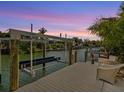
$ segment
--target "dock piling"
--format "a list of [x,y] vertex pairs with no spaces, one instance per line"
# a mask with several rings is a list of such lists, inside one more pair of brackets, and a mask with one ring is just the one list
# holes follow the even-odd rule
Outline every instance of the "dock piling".
[[[47,57],[46,56],[46,43],[47,42],[43,43],[43,58]],[[43,63],[43,70],[45,70],[45,63]]]
[[10,52],[11,56],[10,71],[10,91],[14,91],[19,88],[19,52],[18,47],[19,41],[17,40],[11,40],[11,54]]
[[1,55],[2,55],[1,51],[2,45],[1,39],[0,41],[0,85],[1,83],[1,73],[2,73],[1,69],[2,61],[1,62],[2,58]]

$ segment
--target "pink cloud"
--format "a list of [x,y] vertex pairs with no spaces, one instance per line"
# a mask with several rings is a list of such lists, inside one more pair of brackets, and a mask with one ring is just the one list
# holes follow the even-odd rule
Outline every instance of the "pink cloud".
[[46,34],[50,35],[59,36],[61,32],[63,37],[64,37],[66,33],[67,35],[67,37],[78,37],[84,39],[96,40],[100,38],[99,37],[95,35],[91,34],[91,32],[87,30],[83,29],[81,31],[81,27],[80,29],[76,29],[71,31],[60,30],[56,30],[52,31],[52,30],[46,33]]
[[84,15],[80,14],[61,14],[51,13],[45,12],[41,14],[42,13],[36,14],[32,14],[28,13],[30,14],[26,13],[27,14],[14,12],[5,11],[3,12],[4,11],[0,12],[0,15],[7,16],[16,17],[24,19],[33,20],[41,20],[53,23],[59,23],[57,24],[64,23],[75,24],[80,23],[78,24],[82,23],[89,22],[94,19],[96,18],[93,16]]
[[[67,38],[77,37],[80,38],[84,39],[97,40],[100,38],[98,37],[97,36],[90,33],[90,31],[86,30],[82,28],[83,29],[80,28],[78,29],[73,30],[69,31],[71,30],[67,31],[68,30],[53,29],[49,30],[46,34],[48,35],[59,36],[60,34],[61,33],[62,33],[62,37],[65,37],[65,34],[67,34]],[[26,31],[30,32],[30,29],[28,28],[24,28],[20,27],[22,28],[16,27],[13,29],[17,29]],[[2,28],[0,30],[4,32],[8,29]],[[38,30],[36,29],[34,29],[34,32],[38,32]]]
[[[71,15],[73,14],[65,14],[61,15],[59,14],[49,13],[37,14],[39,15],[35,14],[27,14],[12,12],[6,11],[8,12],[0,12],[0,15],[3,16],[8,16],[15,17],[23,19],[34,20],[39,20],[37,21],[41,20],[41,21],[43,20],[51,23],[64,24],[71,24],[78,25],[82,23],[82,27],[86,22],[90,22],[92,19],[96,19],[95,18],[94,16],[90,16],[75,14]],[[63,37],[66,33],[68,37],[76,37],[93,39],[97,39],[98,38],[94,35],[93,35],[87,30],[83,28],[80,28],[68,30],[58,29],[52,28],[46,33],[49,35],[59,36],[60,32],[61,33],[63,34]],[[24,28],[22,26],[21,29],[26,31],[30,31],[29,28]],[[19,27],[15,27],[18,29],[21,27]]]

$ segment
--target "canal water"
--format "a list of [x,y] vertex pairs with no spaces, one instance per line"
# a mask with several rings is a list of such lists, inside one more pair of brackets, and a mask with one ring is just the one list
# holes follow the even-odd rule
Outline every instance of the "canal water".
[[[47,52],[47,57],[54,56],[56,57],[60,57],[61,58],[60,61],[62,62],[54,62],[46,63],[46,68],[44,72],[42,69],[40,69],[36,71],[35,72],[35,77],[32,77],[30,74],[20,70],[20,74],[19,72],[20,78],[19,76],[20,87],[21,87],[34,81],[39,79],[40,78],[52,73],[61,69],[67,66],[68,66],[68,51],[49,51],[51,52]],[[0,87],[0,91],[9,91],[10,81],[10,57],[11,56],[6,55],[2,56],[2,69],[1,67],[2,75],[2,81]],[[84,62],[85,60],[85,53],[86,49],[80,49],[78,50],[77,51],[77,62]],[[34,68],[42,68],[42,65],[37,65],[39,66],[35,66]],[[34,58],[36,58],[40,57],[41,59],[41,56],[37,56],[36,54],[36,57]],[[89,57],[88,58],[89,60]]]

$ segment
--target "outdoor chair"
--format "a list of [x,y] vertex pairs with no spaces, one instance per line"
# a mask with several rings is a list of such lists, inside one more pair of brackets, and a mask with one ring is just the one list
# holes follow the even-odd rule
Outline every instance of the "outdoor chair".
[[118,57],[112,56],[108,59],[104,58],[99,58],[99,66],[102,65],[115,65],[120,64],[118,60]]
[[99,57],[102,58],[108,58],[108,54],[105,52],[100,52]]
[[[102,80],[111,83],[111,84],[115,84],[119,76],[119,74],[124,74],[124,72],[121,69],[124,68],[124,64],[118,64],[118,65],[103,65],[103,66],[98,66],[98,68],[97,68],[97,79]],[[119,71],[122,71],[122,72]],[[123,72],[123,73],[122,72]],[[122,75],[123,76],[123,75]]]
[[96,78],[99,80],[102,80],[103,81],[101,91],[103,91],[104,83],[106,82],[112,84],[112,85],[116,83],[117,81],[117,79],[124,79],[124,64],[120,64],[118,60],[118,57],[112,56],[111,55],[109,59],[101,58],[99,58],[99,62],[97,70],[97,74]]

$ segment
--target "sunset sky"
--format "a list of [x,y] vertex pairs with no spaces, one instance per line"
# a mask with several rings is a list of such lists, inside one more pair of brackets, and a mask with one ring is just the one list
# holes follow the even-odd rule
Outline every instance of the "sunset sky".
[[65,32],[69,38],[70,37],[76,36],[83,39],[89,38],[88,39],[94,40],[98,39],[98,37],[94,35],[91,35],[87,29],[96,19],[96,18],[105,17],[111,17],[116,16],[119,10],[119,5],[120,7],[121,2],[114,1],[109,2],[107,1],[102,2],[96,1],[98,2],[92,1],[94,2],[88,1],[90,2],[82,1],[78,2],[74,1],[73,2],[69,1],[70,2],[65,1],[61,2],[53,1],[55,2],[44,2],[46,1],[36,2],[32,1],[28,2],[15,2],[17,1],[11,2],[4,2],[0,1],[0,31],[5,31],[9,28],[14,28],[22,30],[30,31],[30,24],[33,23],[34,27],[34,31],[37,32],[39,28],[44,27],[48,30],[47,34],[59,36],[59,35],[61,32],[64,37]]

